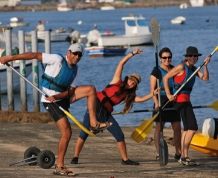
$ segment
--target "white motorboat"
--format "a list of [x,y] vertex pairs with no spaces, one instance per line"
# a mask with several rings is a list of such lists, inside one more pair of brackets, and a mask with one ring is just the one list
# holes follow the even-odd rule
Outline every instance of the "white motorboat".
[[101,36],[98,40],[98,46],[108,47],[115,46],[132,46],[139,45],[152,44],[152,40],[151,35],[152,37],[149,27],[145,18],[141,16],[129,16],[127,17],[122,17],[123,22],[124,20],[125,30],[125,34],[123,35],[103,36]]
[[179,17],[176,17],[171,20],[171,24],[184,24],[186,20],[186,18],[182,16],[177,16]]
[[[69,35],[73,32],[69,31],[64,30],[66,29],[61,28],[60,29],[52,30],[50,33],[50,38],[51,42],[63,42],[67,41],[67,39],[71,36]],[[42,42],[45,41],[46,35],[46,31],[37,31],[37,35],[38,41]],[[31,32],[27,32],[25,35],[25,41],[30,42],[31,40]]]
[[114,10],[116,8],[114,7],[109,5],[105,6],[107,5],[100,7],[100,10]]
[[190,3],[192,7],[203,7],[204,5],[204,0],[190,0]]
[[100,57],[104,56],[102,57],[117,56],[121,56],[125,55],[126,52],[128,48],[124,47],[107,47],[91,46],[93,47],[89,47],[85,48],[85,50],[90,57]]
[[60,1],[60,2],[57,6],[57,11],[64,12],[71,11],[72,10],[72,6],[71,8],[66,1],[67,0],[64,0]]
[[[71,32],[67,32],[66,30],[62,29],[57,29],[52,31],[51,30],[50,36],[51,34],[51,42],[61,42],[66,41],[69,36],[70,36]],[[46,40],[45,39],[45,31],[38,31],[37,34],[38,39],[42,41]]]
[[23,18],[19,17],[14,17],[10,18],[10,25],[9,23],[10,27],[15,27],[26,26],[29,24],[26,22],[24,22]]
[[182,9],[187,9],[188,8],[188,4],[187,3],[184,3],[180,4],[179,8]]

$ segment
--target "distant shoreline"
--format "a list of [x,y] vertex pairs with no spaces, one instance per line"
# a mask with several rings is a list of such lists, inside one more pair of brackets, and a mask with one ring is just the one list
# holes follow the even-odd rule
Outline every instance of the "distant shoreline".
[[[162,0],[164,1],[154,2],[135,3],[127,4],[122,3],[116,4],[118,3],[109,4],[105,4],[106,5],[110,5],[118,9],[121,8],[134,8],[151,7],[155,7],[153,8],[160,7],[174,6],[178,6],[183,2],[177,1],[166,1]],[[57,10],[57,4],[55,3],[50,3],[48,4],[37,5],[27,6],[23,6],[19,5],[15,7],[0,7],[0,11],[2,12],[19,11],[32,11],[30,12],[37,11],[53,11]],[[99,4],[95,3],[90,4],[84,3],[78,3],[76,4],[70,4],[70,8],[71,6],[73,10],[77,10],[94,9],[101,9],[99,8],[105,5],[103,4]],[[207,5],[213,5],[211,4],[204,4]],[[188,1],[187,4],[189,4]]]

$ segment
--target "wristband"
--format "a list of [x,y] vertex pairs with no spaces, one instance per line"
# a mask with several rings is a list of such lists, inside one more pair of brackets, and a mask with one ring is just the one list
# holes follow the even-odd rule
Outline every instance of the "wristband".
[[135,55],[133,51],[131,53],[133,57]]

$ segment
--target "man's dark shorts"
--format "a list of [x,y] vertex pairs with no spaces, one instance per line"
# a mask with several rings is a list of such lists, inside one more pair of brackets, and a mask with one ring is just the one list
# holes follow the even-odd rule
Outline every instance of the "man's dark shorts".
[[70,107],[70,103],[69,98],[67,98],[56,102],[56,104],[54,103],[47,103],[43,102],[43,105],[45,108],[49,113],[55,122],[56,122],[60,119],[64,117],[65,117],[67,116],[63,113],[64,112],[60,110],[59,107],[60,106],[64,109],[68,111],[69,107]]

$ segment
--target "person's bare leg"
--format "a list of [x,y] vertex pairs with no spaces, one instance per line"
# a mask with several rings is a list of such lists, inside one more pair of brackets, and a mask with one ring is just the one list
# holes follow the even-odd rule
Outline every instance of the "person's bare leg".
[[192,130],[188,130],[185,136],[184,141],[184,148],[183,146],[184,152],[184,157],[188,157],[189,156],[189,152],[187,151],[189,151],[189,147],[192,139],[196,131]]
[[71,136],[72,133],[70,124],[69,123],[66,118],[62,118],[60,119],[56,122],[56,126],[57,126],[59,130],[61,135],[60,136],[58,147],[58,151],[56,152],[58,152],[56,162],[57,167],[63,167],[64,165],[64,159],[67,149]]
[[181,126],[180,122],[173,122],[171,123],[174,134],[174,143],[175,147],[176,155],[180,155],[181,153]]
[[131,160],[129,158],[128,160],[126,145],[125,141],[119,141],[118,143],[117,141],[117,146],[122,160],[121,163],[121,164],[126,165],[139,165],[139,163]]
[[123,161],[124,159],[124,161],[128,160],[127,152],[126,147],[125,141],[120,141],[122,142],[117,142],[117,145],[120,155]]
[[105,124],[107,123],[100,123],[97,121],[96,114],[96,99],[97,101],[96,91],[94,86],[80,86],[75,89],[75,93],[73,97],[71,98],[71,102],[74,102],[85,97],[87,97],[87,105],[89,113],[90,119],[90,123],[91,127],[95,127],[99,124],[100,124],[100,128],[108,126]]
[[74,157],[79,157],[81,151],[84,145],[85,141],[79,137],[78,138],[75,145],[74,150]]
[[182,132],[181,143],[181,157],[185,158],[183,157],[185,157],[184,152],[184,144],[185,136],[187,132],[188,131],[184,131]]

